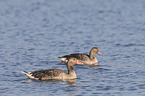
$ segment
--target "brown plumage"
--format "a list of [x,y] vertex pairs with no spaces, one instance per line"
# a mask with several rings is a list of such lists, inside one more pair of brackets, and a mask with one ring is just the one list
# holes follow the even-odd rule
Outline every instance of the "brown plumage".
[[68,73],[59,69],[55,69],[41,70],[32,72],[28,72],[22,71],[22,73],[26,74],[29,78],[37,80],[42,80],[57,79],[64,79],[62,80],[69,79],[75,79],[76,78],[76,74],[73,68],[73,65],[77,63],[78,61],[78,60],[74,58],[70,58],[67,64]]
[[94,47],[90,50],[90,51],[89,55],[85,54],[81,54],[79,53],[67,55],[60,57],[58,57],[61,61],[66,62],[68,61],[68,59],[73,57],[74,58],[78,59],[80,62],[79,64],[83,64],[84,63],[90,65],[97,64],[98,62],[98,61],[95,56],[96,53],[101,54],[102,54],[99,50],[98,48]]

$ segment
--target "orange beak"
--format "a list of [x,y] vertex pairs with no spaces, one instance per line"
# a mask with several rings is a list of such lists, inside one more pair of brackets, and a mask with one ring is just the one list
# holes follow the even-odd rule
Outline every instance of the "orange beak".
[[77,64],[84,64],[78,60],[77,59]]
[[103,54],[99,51],[98,50],[98,54],[102,54],[101,55]]

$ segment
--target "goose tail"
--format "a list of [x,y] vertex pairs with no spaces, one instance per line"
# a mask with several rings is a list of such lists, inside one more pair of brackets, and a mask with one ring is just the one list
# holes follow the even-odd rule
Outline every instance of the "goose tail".
[[37,79],[33,76],[34,75],[30,73],[32,72],[20,71],[23,73],[28,76],[28,77],[32,79]]
[[63,57],[56,57],[59,59],[64,62],[65,62],[67,58]]

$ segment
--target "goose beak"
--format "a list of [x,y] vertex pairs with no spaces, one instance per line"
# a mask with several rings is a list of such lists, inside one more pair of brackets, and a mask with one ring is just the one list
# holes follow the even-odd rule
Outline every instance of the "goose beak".
[[77,64],[84,64],[78,60],[77,59]]
[[98,50],[98,54],[102,54],[101,55],[103,54],[99,51]]

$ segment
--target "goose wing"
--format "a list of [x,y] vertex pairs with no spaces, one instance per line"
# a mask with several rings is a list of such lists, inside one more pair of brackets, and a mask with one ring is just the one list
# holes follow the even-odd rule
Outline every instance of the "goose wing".
[[53,79],[58,76],[62,73],[67,73],[63,71],[58,69],[49,69],[47,70],[42,70],[31,72],[32,76],[35,76],[33,77],[40,79],[38,80],[49,79]]

